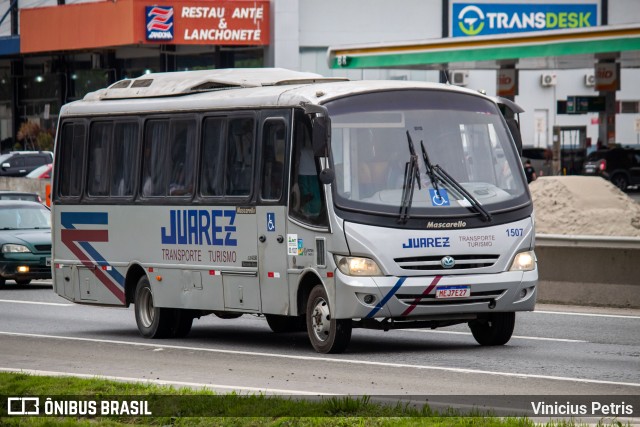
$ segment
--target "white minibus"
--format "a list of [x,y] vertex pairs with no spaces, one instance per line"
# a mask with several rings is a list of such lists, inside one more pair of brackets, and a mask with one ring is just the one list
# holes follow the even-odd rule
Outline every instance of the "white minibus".
[[57,133],[52,193],[54,290],[73,303],[126,307],[133,304],[139,333],[148,338],[186,337],[197,317],[212,314],[228,320],[247,314],[263,316],[274,333],[306,332],[314,349],[325,354],[345,351],[355,327],[385,330],[405,328],[435,328],[466,323],[479,345],[507,344],[514,330],[515,312],[534,310],[537,280],[532,202],[519,157],[517,126],[504,117],[496,100],[477,92],[450,85],[403,81],[354,81],[274,68],[270,69],[224,69],[151,74],[121,81],[62,107]]

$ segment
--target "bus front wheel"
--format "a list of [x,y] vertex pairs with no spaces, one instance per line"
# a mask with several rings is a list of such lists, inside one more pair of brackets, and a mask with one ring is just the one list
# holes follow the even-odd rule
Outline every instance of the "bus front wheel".
[[136,322],[141,335],[146,338],[161,338],[184,337],[189,334],[193,321],[193,317],[188,310],[184,310],[168,308],[160,308],[155,306],[152,292],[148,278],[144,275],[138,282],[136,289],[134,300]]
[[309,295],[306,310],[306,320],[308,335],[315,350],[321,353],[340,353],[346,350],[351,338],[352,326],[350,319],[339,320],[332,318],[326,292],[323,286],[318,283],[311,291]]
[[480,319],[468,323],[473,336],[478,343],[483,346],[494,346],[506,344],[511,339],[515,324],[515,312],[506,312],[502,313],[493,313],[485,319]]

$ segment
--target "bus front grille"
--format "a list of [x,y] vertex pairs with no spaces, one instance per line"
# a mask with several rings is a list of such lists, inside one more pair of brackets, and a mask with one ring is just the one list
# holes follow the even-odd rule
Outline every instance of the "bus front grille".
[[403,257],[394,259],[400,268],[407,270],[440,270],[451,271],[467,269],[490,267],[494,265],[499,258],[499,255],[452,255],[455,261],[454,267],[444,269],[441,263],[443,256],[439,255],[437,256]]
[[437,299],[434,294],[427,295],[415,294],[396,294],[396,298],[401,302],[407,305],[428,306],[451,305],[457,305],[489,302],[501,296],[507,290],[495,290],[491,291],[484,291],[474,292],[472,291],[470,296],[465,298]]

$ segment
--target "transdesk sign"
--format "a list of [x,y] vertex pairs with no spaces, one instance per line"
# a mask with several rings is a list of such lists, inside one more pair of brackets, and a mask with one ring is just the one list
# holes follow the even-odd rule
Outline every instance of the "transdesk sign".
[[597,26],[599,21],[598,9],[599,1],[587,0],[578,2],[567,0],[563,2],[530,2],[526,3],[504,0],[499,2],[469,1],[452,0],[450,8],[450,33],[452,37],[459,37],[476,36],[551,30],[584,28]]

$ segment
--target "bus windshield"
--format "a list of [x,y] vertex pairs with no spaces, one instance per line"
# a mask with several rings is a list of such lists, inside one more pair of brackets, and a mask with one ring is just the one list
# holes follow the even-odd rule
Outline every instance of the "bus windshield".
[[[379,92],[354,96],[327,103],[332,125],[331,138],[331,162],[336,175],[333,190],[336,206],[351,210],[396,215],[409,204],[411,216],[475,215],[482,211],[489,212],[513,208],[528,203],[528,194],[520,162],[508,130],[497,106],[481,96],[437,90]],[[429,179],[425,159],[452,178],[451,182]],[[412,194],[407,201],[407,191],[402,190],[412,184]],[[407,175],[417,168],[418,172],[412,178]]]

